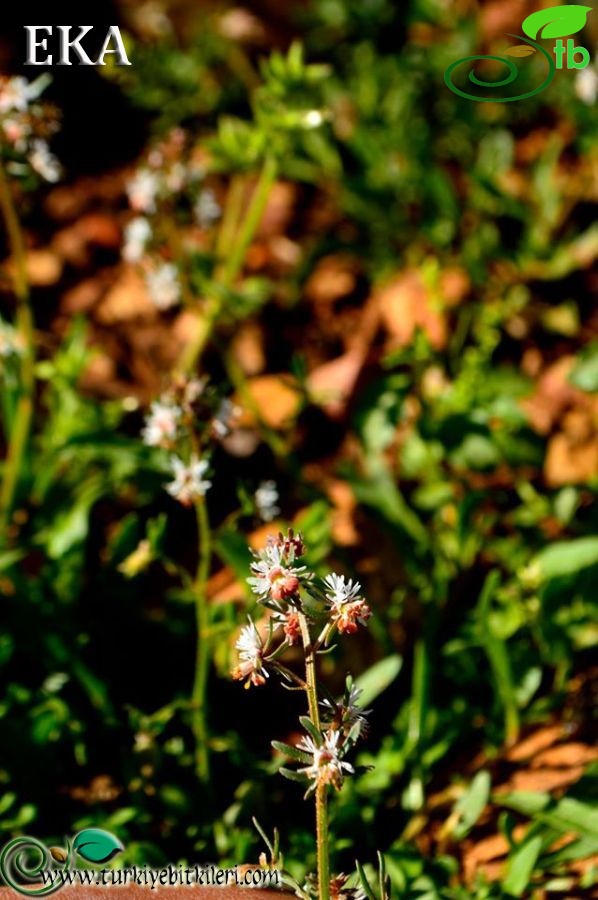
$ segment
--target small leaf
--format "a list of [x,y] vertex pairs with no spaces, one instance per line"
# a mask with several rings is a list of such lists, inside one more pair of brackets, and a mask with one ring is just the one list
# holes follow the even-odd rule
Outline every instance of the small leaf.
[[274,749],[294,760],[308,764],[312,762],[312,758],[310,754],[302,751],[296,747],[275,740],[271,742]]
[[528,45],[517,45],[506,50],[505,53],[506,56],[517,57],[525,57],[533,54],[536,52],[535,48]]
[[282,766],[279,770],[279,774],[289,780],[299,782],[305,783],[306,777],[300,773],[288,769]]
[[361,707],[366,707],[394,682],[401,669],[403,659],[399,655],[394,654],[378,662],[356,679],[355,686],[362,691],[358,702]]
[[502,888],[507,894],[519,897],[527,890],[542,847],[543,839],[538,835],[524,841],[509,859],[507,867],[507,874]]
[[538,36],[547,39],[566,37],[578,32],[585,26],[587,15],[592,8],[587,6],[575,5],[563,5],[537,11],[526,18],[523,23],[522,27],[525,34],[533,39]]
[[66,862],[68,858],[68,853],[65,849],[58,847],[50,847],[50,853],[53,859],[61,863]]
[[322,735],[308,716],[301,716],[299,720],[301,724],[305,729],[311,736],[315,743],[318,747],[322,745],[323,740]]
[[98,828],[89,828],[83,830],[76,835],[73,842],[73,847],[80,856],[87,861],[97,863],[104,863],[111,859],[125,848],[115,836],[108,832]]

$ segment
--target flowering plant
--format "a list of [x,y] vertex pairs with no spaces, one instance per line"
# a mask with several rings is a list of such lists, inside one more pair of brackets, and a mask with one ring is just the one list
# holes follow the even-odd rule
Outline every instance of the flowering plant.
[[[286,876],[298,895],[306,900],[314,896],[321,900],[333,898],[363,898],[372,895],[362,870],[359,871],[363,890],[346,887],[346,875],[331,877],[329,856],[328,799],[330,788],[339,792],[346,776],[354,773],[354,767],[348,759],[356,743],[366,730],[369,711],[361,709],[358,702],[361,692],[348,675],[343,696],[337,701],[318,684],[316,660],[318,655],[329,651],[334,634],[351,635],[368,622],[372,611],[361,593],[361,584],[332,572],[321,580],[301,562],[306,550],[302,537],[291,530],[268,538],[265,549],[255,555],[248,582],[259,603],[269,611],[264,634],[252,619],[242,630],[236,645],[240,659],[232,674],[234,679],[243,681],[246,688],[263,686],[271,673],[279,674],[287,688],[305,690],[309,715],[299,718],[306,734],[293,746],[273,740],[273,748],[300,766],[296,769],[280,768],[282,776],[307,784],[305,796],[315,796],[316,813],[317,879],[301,887]],[[299,676],[280,661],[285,649],[294,645],[302,646],[306,676]]]

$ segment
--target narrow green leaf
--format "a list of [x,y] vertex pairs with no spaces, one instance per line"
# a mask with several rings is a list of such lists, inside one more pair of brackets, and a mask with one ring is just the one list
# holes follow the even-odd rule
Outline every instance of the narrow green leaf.
[[376,663],[355,680],[355,686],[362,691],[359,702],[362,707],[366,707],[392,684],[400,672],[403,660],[398,654],[394,654]]
[[373,892],[366,875],[363,867],[360,862],[356,859],[356,867],[359,877],[362,888],[368,900],[377,900]]
[[459,799],[455,806],[455,812],[459,813],[460,819],[453,832],[455,840],[462,840],[478,820],[488,801],[491,787],[491,779],[488,771],[483,770],[478,772],[465,792]]
[[278,770],[281,775],[289,780],[302,783],[305,783],[305,776],[293,770],[290,770],[284,767],[282,767]]
[[502,886],[505,893],[519,898],[528,887],[542,847],[542,837],[538,835],[522,843],[508,860],[507,867],[507,874]]
[[274,740],[271,743],[272,747],[281,753],[297,761],[309,764],[312,760],[312,756],[296,747]]

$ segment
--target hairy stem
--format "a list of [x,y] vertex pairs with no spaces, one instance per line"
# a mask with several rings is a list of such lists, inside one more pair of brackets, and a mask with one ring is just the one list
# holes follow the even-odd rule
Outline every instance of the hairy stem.
[[[317,785],[315,798],[316,806],[316,830],[318,894],[319,900],[329,900],[330,892],[329,836],[328,832],[327,785],[322,783]],[[300,614],[299,619],[305,656],[306,680],[306,689],[310,718],[318,730],[321,730],[317,690],[317,680],[315,658],[315,650],[311,640],[308,623],[304,614]]]
[[10,433],[7,437],[8,448],[4,466],[2,484],[0,491],[0,541],[5,539],[27,449],[31,430],[35,381],[35,358],[33,318],[31,308],[25,244],[9,183],[2,165],[0,163],[0,206],[7,234],[14,267],[14,290],[17,302],[16,323],[22,344],[19,395]]
[[196,510],[199,538],[199,561],[194,587],[196,619],[196,651],[195,672],[191,703],[192,726],[195,742],[195,761],[198,778],[204,783],[208,782],[210,774],[207,719],[207,683],[210,659],[209,634],[210,617],[207,596],[207,584],[211,560],[211,533],[205,500],[201,499],[196,504]]
[[319,784],[316,790],[316,827],[317,849],[317,872],[319,900],[330,900],[330,874],[327,796],[328,786],[324,784]]

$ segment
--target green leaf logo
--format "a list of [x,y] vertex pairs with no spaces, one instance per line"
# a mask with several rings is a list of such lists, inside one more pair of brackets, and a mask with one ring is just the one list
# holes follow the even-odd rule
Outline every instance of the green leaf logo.
[[89,828],[81,831],[75,836],[73,843],[73,847],[80,856],[87,861],[95,863],[104,863],[108,861],[124,849],[119,840],[110,833],[98,828]]
[[522,26],[524,33],[533,39],[539,36],[546,39],[566,37],[578,32],[585,26],[588,13],[592,8],[587,6],[575,5],[562,5],[538,11],[532,14],[525,19]]

